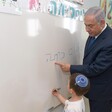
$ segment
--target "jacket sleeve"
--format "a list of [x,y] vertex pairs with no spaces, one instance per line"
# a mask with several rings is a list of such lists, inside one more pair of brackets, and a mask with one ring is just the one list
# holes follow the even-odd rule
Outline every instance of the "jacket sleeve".
[[70,68],[70,73],[72,74],[76,72],[76,73],[80,73],[84,74],[89,77],[97,76],[98,75],[102,73],[111,67],[112,67],[112,45],[108,45],[108,46],[104,48],[100,51],[99,52],[96,57],[96,58],[92,63],[87,65],[88,64],[82,65],[71,65]]

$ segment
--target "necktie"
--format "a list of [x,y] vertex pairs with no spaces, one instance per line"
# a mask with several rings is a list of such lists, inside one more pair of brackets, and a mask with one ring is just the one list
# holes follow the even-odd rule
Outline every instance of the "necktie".
[[95,42],[95,37],[91,37],[88,48],[92,47],[93,43]]

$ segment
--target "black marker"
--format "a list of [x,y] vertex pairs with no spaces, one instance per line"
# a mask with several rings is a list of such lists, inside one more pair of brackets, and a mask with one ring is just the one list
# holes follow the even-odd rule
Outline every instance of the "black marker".
[[55,92],[59,91],[61,88],[57,88],[53,91]]

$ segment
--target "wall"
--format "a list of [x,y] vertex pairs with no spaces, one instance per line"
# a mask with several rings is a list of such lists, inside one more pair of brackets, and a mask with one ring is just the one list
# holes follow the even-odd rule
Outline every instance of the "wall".
[[84,7],[87,8],[94,6],[100,6],[100,0],[93,0],[95,1],[91,0],[84,0]]
[[[47,112],[48,108],[54,107],[60,104],[56,98],[51,95],[52,88],[61,88],[60,92],[62,92],[68,98],[67,88],[66,90],[67,80],[69,75],[62,72],[59,67],[55,66],[54,61],[60,61],[73,64],[78,64],[82,63],[83,51],[86,39],[87,39],[87,34],[84,29],[84,26],[82,21],[75,20],[61,17],[57,17],[52,15],[39,12],[23,12],[22,16],[8,14],[0,13],[0,31],[1,29],[0,38],[0,53],[1,51],[0,60],[0,91],[1,89],[0,96],[0,111],[3,112],[42,112]],[[63,110],[62,104],[52,111],[55,112],[59,112]],[[83,5],[87,8],[89,6]],[[86,99],[87,106],[88,104]],[[88,111],[88,105],[87,108]]]

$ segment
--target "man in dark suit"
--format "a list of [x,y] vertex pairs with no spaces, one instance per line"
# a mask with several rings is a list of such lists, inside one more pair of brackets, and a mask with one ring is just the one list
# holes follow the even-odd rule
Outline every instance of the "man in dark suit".
[[103,11],[98,7],[93,7],[89,9],[88,9],[84,16],[84,22],[86,30],[89,34],[89,36],[86,43],[83,61],[83,65],[73,65],[56,62],[57,66],[58,64],[64,72],[69,72],[72,74],[76,72],[76,73],[80,73],[84,74],[90,79],[90,83],[91,87],[89,92],[85,95],[89,100],[90,108],[90,112],[111,112],[112,106],[112,29],[106,24],[105,19],[105,15]]

